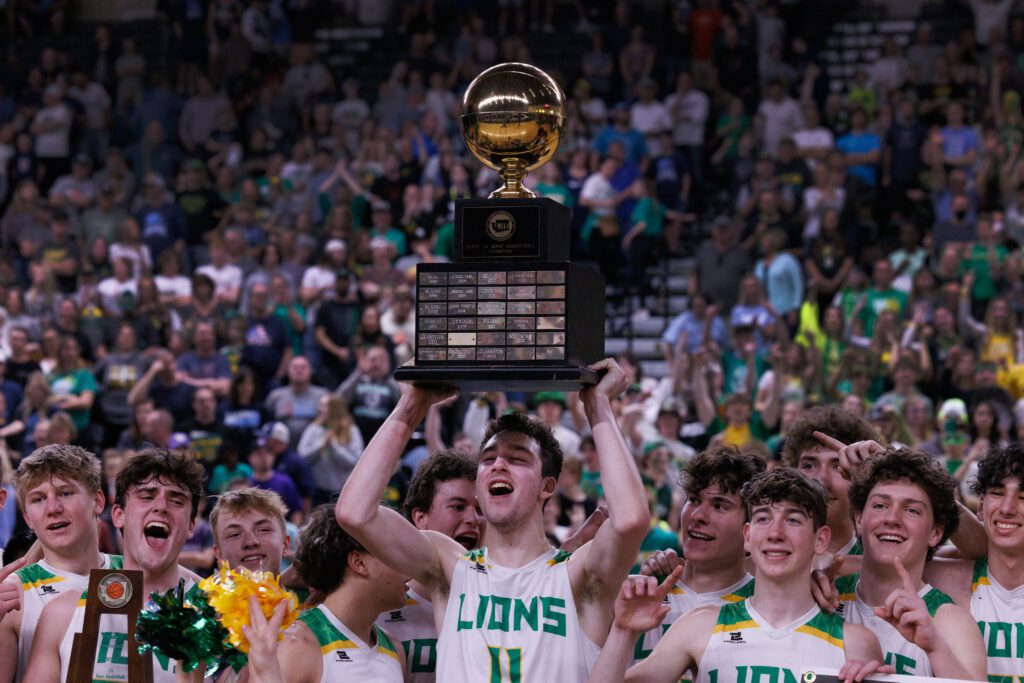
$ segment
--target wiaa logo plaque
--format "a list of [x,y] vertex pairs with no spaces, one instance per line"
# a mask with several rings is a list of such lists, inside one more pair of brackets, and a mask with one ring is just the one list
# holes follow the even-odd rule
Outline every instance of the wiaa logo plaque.
[[485,224],[485,230],[487,235],[496,242],[503,242],[512,237],[516,229],[516,221],[509,212],[502,210],[494,212],[487,217]]

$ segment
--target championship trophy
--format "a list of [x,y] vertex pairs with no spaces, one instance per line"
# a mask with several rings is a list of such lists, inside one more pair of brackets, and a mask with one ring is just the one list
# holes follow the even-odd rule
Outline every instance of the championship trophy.
[[420,384],[445,384],[469,390],[579,390],[582,385],[597,383],[597,373],[585,367],[604,356],[605,281],[600,271],[570,261],[570,210],[549,198],[539,198],[521,184],[527,173],[552,159],[565,129],[565,96],[553,79],[538,68],[522,63],[504,63],[484,71],[469,86],[463,99],[462,134],[469,149],[481,162],[499,172],[504,184],[487,199],[458,199],[455,204],[455,250],[453,263],[420,264],[417,268],[415,365],[396,369],[395,379]]
[[[82,632],[74,634],[67,683],[91,683],[98,680],[116,680],[121,667],[127,665],[128,683],[153,683],[152,655],[139,653],[139,644],[135,637],[137,617],[143,605],[143,574],[140,570],[106,569],[91,569]],[[100,630],[104,615],[120,615],[126,623],[125,632],[105,632],[101,643]]]

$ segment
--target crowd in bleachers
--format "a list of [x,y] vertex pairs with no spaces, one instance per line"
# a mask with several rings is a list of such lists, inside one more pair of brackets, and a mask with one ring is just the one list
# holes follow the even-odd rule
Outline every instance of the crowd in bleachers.
[[[1024,310],[1024,180],[1021,173],[1024,18],[1010,15],[1009,0],[964,2],[980,19],[956,35],[939,37],[924,23],[905,47],[890,39],[881,58],[843,84],[832,81],[810,38],[790,29],[802,2],[700,0],[650,5],[568,2],[416,2],[390,8],[388,32],[404,37],[404,53],[367,56],[391,65],[387,78],[370,83],[361,67],[327,68],[314,31],[334,5],[306,0],[168,0],[160,5],[170,47],[156,65],[122,24],[95,26],[87,60],[48,46],[34,59],[8,60],[0,79],[0,434],[9,467],[41,444],[75,442],[101,453],[108,478],[143,444],[192,449],[208,470],[210,494],[255,484],[282,493],[295,522],[337,491],[401,393],[390,372],[414,354],[414,266],[452,257],[454,200],[488,195],[500,178],[468,154],[458,129],[462,92],[479,71],[501,61],[534,62],[530,41],[564,31],[586,47],[548,68],[568,96],[566,135],[557,158],[527,179],[536,192],[573,206],[573,257],[597,264],[611,283],[644,304],[650,266],[666,255],[693,256],[688,308],[663,331],[668,376],[646,379],[629,355],[620,358],[633,383],[619,405],[620,423],[652,492],[652,505],[665,524],[677,526],[679,500],[670,471],[712,441],[743,445],[777,461],[788,426],[809,405],[835,402],[871,419],[886,440],[931,452],[963,483],[980,453],[1016,438],[1024,422]],[[601,497],[600,475],[576,395],[469,395],[430,417],[388,493],[397,504],[410,473],[427,452],[451,444],[473,450],[487,419],[514,403],[536,410],[569,456],[549,525],[554,536],[577,527]],[[10,2],[5,37],[59,34],[75,24],[60,2],[44,13]],[[188,560],[199,570],[212,567],[209,532],[199,527]],[[14,505],[0,517],[0,547],[20,530]]]

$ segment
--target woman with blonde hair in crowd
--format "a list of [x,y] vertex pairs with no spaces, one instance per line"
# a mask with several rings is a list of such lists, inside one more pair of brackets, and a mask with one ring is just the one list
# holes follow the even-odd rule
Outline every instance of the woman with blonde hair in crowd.
[[1001,368],[1012,367],[1016,362],[1020,331],[1018,318],[1008,300],[1000,295],[990,300],[985,309],[984,322],[980,322],[971,315],[971,301],[969,292],[973,281],[973,273],[968,273],[965,277],[958,309],[958,319],[962,336],[975,338],[979,359],[996,363]]
[[364,443],[361,435],[354,422],[344,398],[336,395],[327,395],[320,399],[318,416],[302,433],[297,449],[300,456],[311,469],[317,485],[314,497],[314,505],[330,502],[347,480],[363,451]]

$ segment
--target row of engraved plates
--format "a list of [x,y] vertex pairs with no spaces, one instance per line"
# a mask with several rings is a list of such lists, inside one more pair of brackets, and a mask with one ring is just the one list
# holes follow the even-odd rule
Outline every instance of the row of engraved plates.
[[566,301],[565,270],[524,270],[519,271],[420,272],[418,276],[417,304],[417,361],[453,361],[502,362],[507,361],[556,361],[565,359],[565,315]]

